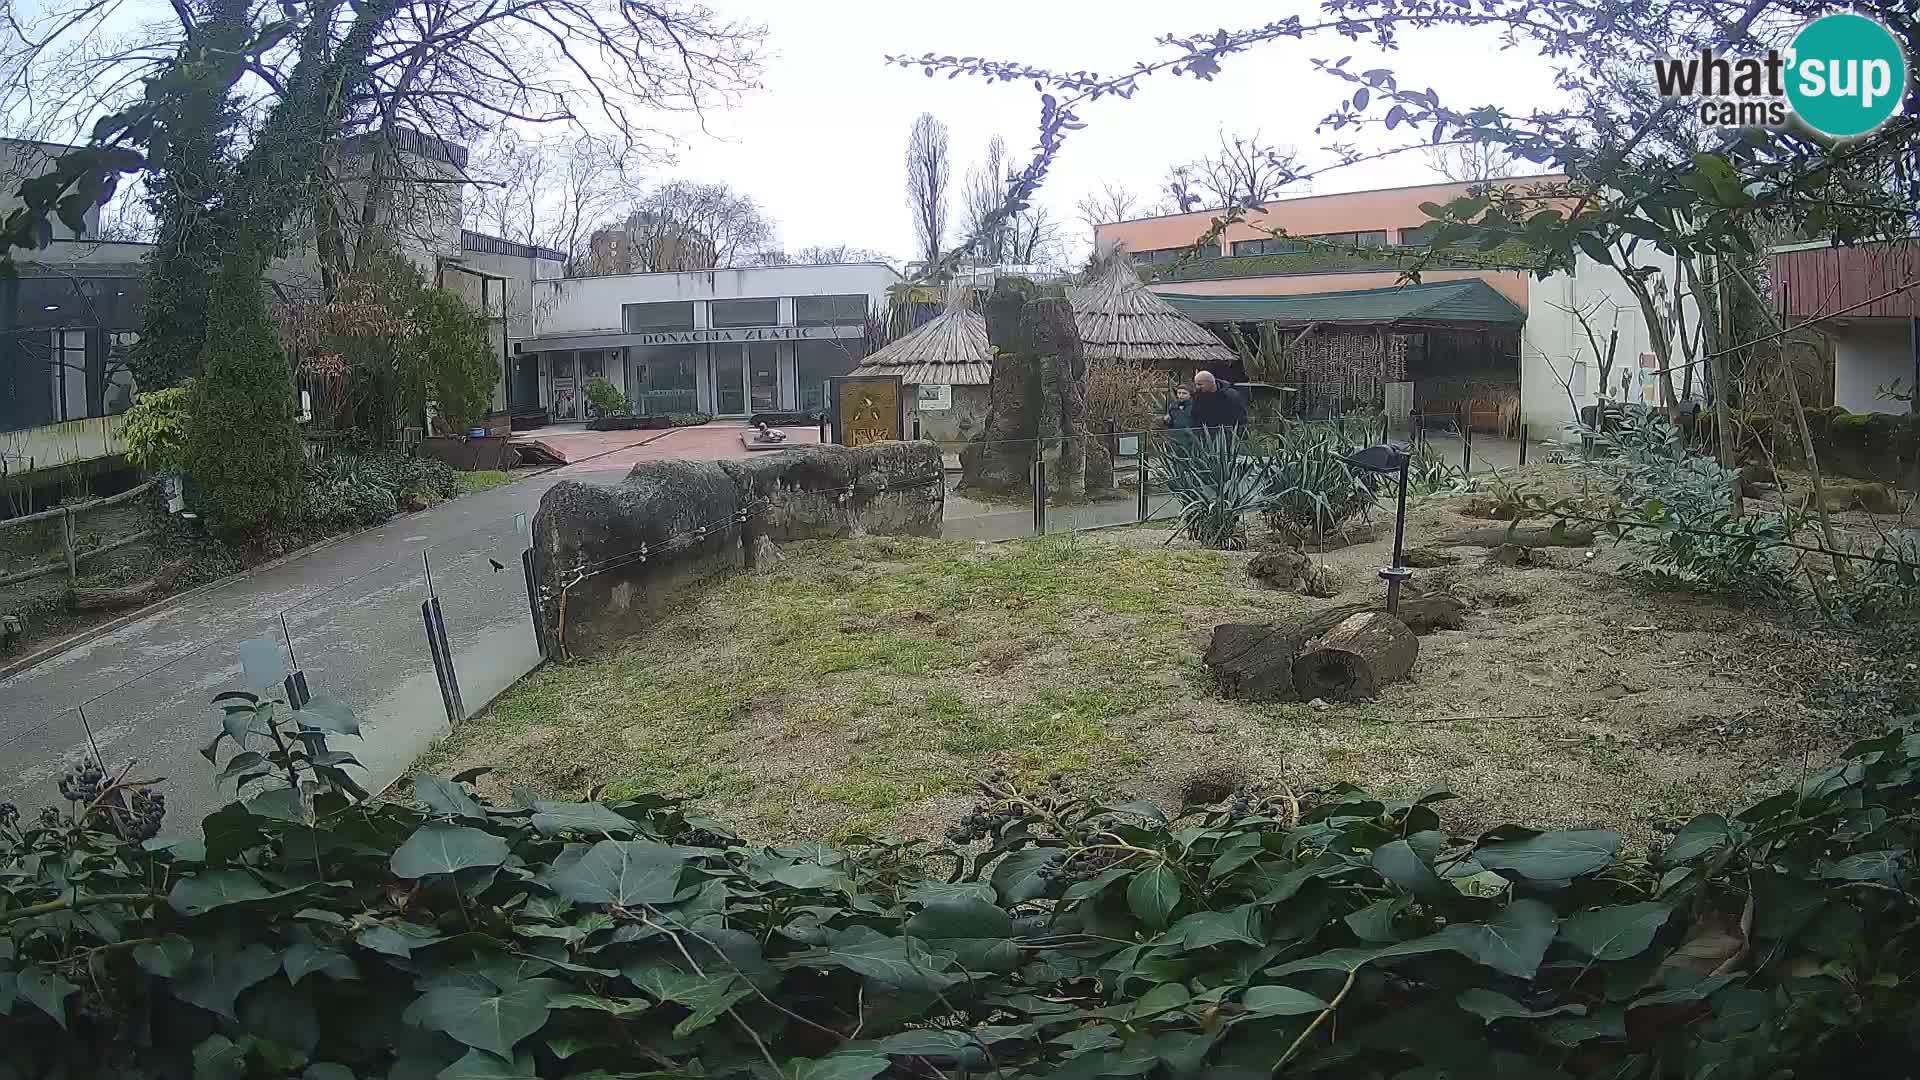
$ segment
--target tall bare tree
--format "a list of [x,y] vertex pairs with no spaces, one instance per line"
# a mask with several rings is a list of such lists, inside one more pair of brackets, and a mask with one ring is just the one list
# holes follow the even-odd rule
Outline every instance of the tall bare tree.
[[906,197],[919,245],[919,252],[924,265],[931,266],[937,263],[943,250],[948,221],[947,199],[951,168],[947,127],[930,113],[922,113],[913,122],[906,154]]
[[682,271],[755,265],[775,246],[775,227],[755,201],[723,184],[673,180],[648,193],[621,227],[632,245],[634,271]]
[[1473,141],[1460,141],[1430,147],[1426,152],[1429,167],[1449,180],[1457,182],[1480,182],[1512,176],[1519,172],[1518,163],[1501,148],[1489,142]]
[[1229,135],[1223,131],[1219,134],[1219,150],[1198,160],[1191,166],[1193,187],[1209,198],[1214,206],[1256,208],[1275,198],[1301,172],[1296,166],[1297,151],[1292,148],[1262,143],[1258,130],[1250,136]]
[[758,265],[829,265],[878,262],[891,264],[892,260],[882,252],[844,244],[807,246],[791,251],[771,249],[759,253],[754,260]]
[[996,134],[991,138],[985,155],[978,165],[968,170],[962,193],[963,227],[967,234],[978,237],[973,254],[985,265],[996,265],[1006,261],[1012,215],[999,213],[1003,205],[1008,178],[1009,160],[1004,139]]
[[1106,182],[1098,189],[1083,195],[1075,204],[1078,218],[1091,231],[1100,225],[1123,221],[1145,212],[1140,197],[1123,185]]

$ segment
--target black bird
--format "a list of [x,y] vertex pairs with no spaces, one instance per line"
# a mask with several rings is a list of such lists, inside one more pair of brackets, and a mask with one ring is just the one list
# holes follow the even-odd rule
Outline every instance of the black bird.
[[488,560],[492,568],[495,572],[499,572],[505,568],[505,565],[489,556]]

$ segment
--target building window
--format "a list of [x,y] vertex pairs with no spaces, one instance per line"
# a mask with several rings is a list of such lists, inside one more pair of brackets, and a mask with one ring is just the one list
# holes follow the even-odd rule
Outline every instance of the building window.
[[632,349],[627,372],[627,395],[634,415],[655,416],[677,413],[685,414],[699,412],[696,402],[697,379],[696,366],[703,347],[687,345],[668,346],[637,346]]
[[1332,245],[1341,247],[1384,248],[1387,244],[1387,232],[1383,230],[1369,230],[1371,231],[1348,232],[1313,235],[1305,238],[1323,245]]
[[1420,248],[1430,247],[1436,225],[1424,225],[1413,228],[1404,228],[1399,231],[1399,242],[1401,246]]
[[52,421],[57,423],[89,416],[87,385],[86,333],[82,330],[54,330],[51,335],[50,376]]
[[627,333],[649,333],[692,330],[693,326],[693,302],[662,302],[657,303],[622,304],[623,325]]
[[827,404],[826,387],[830,378],[847,374],[857,365],[864,354],[864,341],[860,339],[846,339],[838,341],[809,340],[794,342],[796,368],[796,408],[804,413],[824,410]]
[[108,335],[109,345],[103,376],[103,390],[102,415],[117,415],[129,410],[136,389],[130,365],[130,351],[139,342],[139,333],[131,331],[115,331]]
[[1152,265],[1170,263],[1179,259],[1189,251],[1188,247],[1155,249],[1133,252],[1133,258],[1137,264],[1146,265]]
[[715,300],[710,303],[709,325],[714,328],[727,328],[772,326],[778,324],[778,300],[773,298],[743,300]]
[[863,324],[868,314],[868,301],[864,294],[800,297],[795,298],[796,324],[800,326],[823,326],[841,324]]
[[1232,256],[1244,256],[1305,253],[1308,249],[1308,244],[1301,240],[1289,238],[1264,238],[1254,240],[1236,241],[1231,244]]

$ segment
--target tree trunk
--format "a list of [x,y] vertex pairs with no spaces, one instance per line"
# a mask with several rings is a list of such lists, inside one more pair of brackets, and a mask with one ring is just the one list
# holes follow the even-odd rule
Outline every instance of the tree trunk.
[[1320,636],[1307,640],[1291,666],[1296,693],[1303,697],[1342,701],[1357,701],[1375,696],[1382,686],[1406,677],[1418,655],[1418,638],[1398,619],[1381,611],[1353,614]]

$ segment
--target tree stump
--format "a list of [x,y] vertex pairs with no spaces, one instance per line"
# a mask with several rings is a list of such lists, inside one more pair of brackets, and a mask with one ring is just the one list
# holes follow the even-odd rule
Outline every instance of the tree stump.
[[1367,612],[1352,615],[1303,644],[1292,664],[1292,679],[1298,696],[1339,701],[1356,701],[1374,696],[1382,686],[1406,677],[1418,655],[1418,639],[1402,621],[1383,612]]
[[[1461,601],[1449,594],[1403,598],[1397,618],[1368,605],[1344,605],[1311,614],[1294,623],[1224,624],[1215,627],[1203,658],[1223,697],[1258,702],[1287,702],[1308,700],[1316,696],[1336,699],[1340,695],[1302,685],[1297,664],[1309,647],[1349,621],[1364,616],[1375,616],[1398,627],[1413,644],[1397,673],[1377,679],[1374,688],[1406,675],[1418,651],[1414,635],[1441,629],[1460,629],[1465,608]],[[1378,669],[1383,677],[1390,668],[1384,666]]]
[[190,566],[190,560],[182,559],[164,564],[157,569],[152,579],[120,588],[70,588],[67,597],[69,605],[73,610],[115,610],[137,606],[153,601],[170,592],[179,579]]

